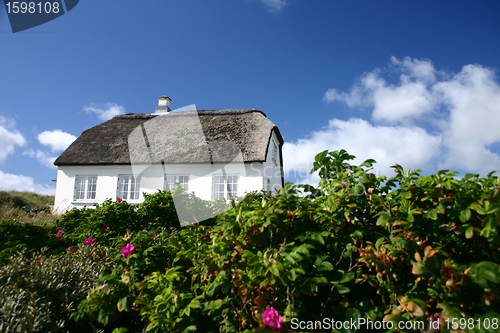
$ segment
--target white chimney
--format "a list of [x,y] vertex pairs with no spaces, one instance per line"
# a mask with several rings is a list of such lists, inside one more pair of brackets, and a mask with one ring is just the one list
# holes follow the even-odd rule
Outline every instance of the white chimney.
[[168,96],[164,95],[159,97],[158,98],[158,107],[155,108],[155,113],[159,113],[170,112],[171,110],[169,106],[171,101],[171,100]]

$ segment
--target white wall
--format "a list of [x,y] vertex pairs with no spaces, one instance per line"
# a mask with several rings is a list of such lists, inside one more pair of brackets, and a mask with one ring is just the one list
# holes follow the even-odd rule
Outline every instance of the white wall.
[[[223,170],[228,175],[239,175],[237,196],[242,196],[248,192],[261,190],[263,182],[262,172],[262,163],[238,163],[226,165],[188,164],[166,165],[149,165],[119,166],[115,165],[95,166],[62,166],[58,168],[55,201],[55,213],[61,213],[74,207],[91,207],[96,203],[102,203],[109,198],[115,201],[117,194],[118,175],[141,175],[140,188],[141,194],[139,200],[126,200],[131,203],[138,203],[144,200],[142,192],[152,194],[164,188],[164,174],[173,175],[190,175],[188,187],[189,192],[195,192],[196,196],[210,201],[212,194],[212,175],[223,174]],[[91,176],[97,175],[96,200],[74,200],[75,176]]]

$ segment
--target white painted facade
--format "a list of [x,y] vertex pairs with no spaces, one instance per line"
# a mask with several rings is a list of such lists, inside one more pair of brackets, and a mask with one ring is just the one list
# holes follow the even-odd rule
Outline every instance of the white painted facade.
[[[66,165],[58,167],[55,201],[55,213],[60,214],[75,207],[79,208],[90,207],[97,203],[101,204],[108,199],[116,200],[118,196],[118,185],[119,177],[128,175],[139,176],[140,182],[139,198],[134,200],[126,199],[130,203],[141,203],[144,199],[143,192],[151,194],[161,190],[165,189],[165,175],[189,176],[188,191],[203,199],[209,200],[213,199],[213,176],[220,175],[237,176],[237,196],[242,196],[249,192],[262,190],[277,191],[282,187],[281,155],[279,139],[273,130],[268,145],[266,161],[246,163],[240,162],[233,162],[225,165],[221,164],[184,164],[124,165],[90,165],[78,166]],[[76,178],[86,176],[97,177],[95,188],[95,199],[77,199],[76,190]]]

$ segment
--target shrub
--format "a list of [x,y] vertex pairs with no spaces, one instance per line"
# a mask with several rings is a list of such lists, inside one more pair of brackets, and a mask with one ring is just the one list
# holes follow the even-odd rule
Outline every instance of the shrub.
[[64,230],[63,240],[68,244],[76,244],[81,243],[88,238],[95,238],[101,243],[108,244],[108,239],[124,233],[128,230],[138,231],[143,227],[142,222],[137,215],[134,206],[124,201],[120,202],[113,202],[110,198],[101,205],[98,205],[94,208],[73,209],[67,212],[56,220],[52,228],[55,237],[57,230]]
[[[396,325],[401,321],[426,322],[430,318],[442,320],[493,318],[499,318],[500,285],[498,228],[500,221],[499,179],[490,174],[486,179],[471,174],[458,181],[453,172],[441,171],[431,176],[419,176],[418,171],[406,172],[399,166],[395,166],[396,176],[390,179],[369,174],[373,159],[356,166],[347,163],[355,157],[343,151],[318,153],[313,171],[318,170],[322,179],[318,187],[286,185],[274,198],[264,193],[249,195],[236,207],[217,217],[214,224],[188,226],[174,233],[164,233],[155,238],[143,231],[117,240],[116,251],[130,242],[134,245],[133,255],[116,257],[117,267],[103,275],[100,283],[107,283],[110,289],[94,291],[80,306],[75,318],[91,318],[111,328],[136,330],[145,329],[149,332],[181,332],[195,330],[206,332],[268,331],[261,314],[272,307],[282,316],[284,331],[293,329],[291,319],[318,321],[329,318],[342,321],[364,317],[374,321],[386,320]],[[300,190],[311,194],[300,196]]]
[[[318,186],[286,184],[274,197],[267,192],[251,193],[231,209],[205,222],[186,226],[178,219],[172,194],[164,191],[146,196],[146,201],[137,207],[109,201],[93,210],[71,211],[61,218],[51,231],[58,246],[91,238],[113,247],[114,263],[104,267],[99,280],[88,292],[72,315],[74,327],[67,323],[69,312],[60,307],[61,319],[35,317],[51,330],[62,320],[75,331],[91,328],[114,333],[127,331],[168,332],[198,331],[203,332],[270,332],[281,323],[282,331],[295,331],[292,319],[323,322],[328,317],[342,322],[364,318],[375,321],[385,320],[395,326],[401,321],[422,322],[439,319],[444,331],[450,331],[454,319],[483,322],[488,319],[493,330],[498,329],[500,289],[500,177],[467,174],[461,179],[456,179],[456,172],[440,171],[430,176],[419,176],[419,170],[405,172],[401,166],[395,164],[396,177],[378,177],[369,172],[375,160],[367,160],[358,166],[348,163],[355,157],[342,150],[317,154],[312,172],[317,171],[322,179]],[[209,203],[186,194],[176,193],[195,218],[213,208]],[[25,323],[22,329],[33,327],[35,315],[47,312],[26,310],[10,306],[17,319],[5,319],[10,323]],[[27,304],[38,309],[53,308],[54,304],[47,305],[26,291],[39,288],[23,288],[19,285],[20,304]],[[82,290],[69,285],[47,291],[48,300],[58,296],[63,288],[65,295],[81,294]],[[60,255],[49,267],[63,265],[68,255]],[[10,289],[0,293],[11,305]],[[62,229],[61,242],[57,242],[56,233]],[[39,279],[51,281],[47,274]],[[29,265],[38,267],[35,258]],[[90,276],[97,277],[97,267]]]
[[40,251],[42,247],[53,247],[57,246],[56,241],[51,234],[50,228],[38,224],[28,223],[20,223],[13,221],[2,221],[0,224],[0,233],[1,237],[0,248],[0,264],[6,263],[11,255],[23,249],[28,253],[35,251]]
[[92,326],[82,321],[77,323],[69,320],[69,316],[76,308],[79,302],[85,298],[87,291],[95,285],[102,270],[113,268],[113,263],[111,259],[112,253],[106,248],[95,244],[91,246],[78,246],[74,252],[63,255],[47,256],[44,251],[29,256],[24,252],[12,256],[9,264],[0,267],[0,332],[54,332],[58,331],[75,332],[88,332],[92,330]]

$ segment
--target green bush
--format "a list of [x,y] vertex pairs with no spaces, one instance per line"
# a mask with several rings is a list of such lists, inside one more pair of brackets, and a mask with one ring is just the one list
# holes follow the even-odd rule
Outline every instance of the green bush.
[[317,187],[286,185],[274,198],[265,193],[249,195],[236,207],[219,216],[214,223],[190,225],[174,233],[163,233],[154,238],[151,233],[141,232],[116,241],[117,250],[131,243],[135,248],[131,257],[117,257],[117,268],[104,274],[100,283],[107,283],[108,289],[95,291],[81,303],[76,319],[94,320],[111,329],[156,332],[182,332],[196,330],[202,332],[272,331],[263,325],[262,314],[267,307],[273,307],[283,315],[284,331],[292,331],[291,319],[319,321],[329,318],[340,320],[367,318],[373,321],[387,320],[396,325],[399,321],[427,322],[429,318],[451,321],[455,319],[500,318],[499,225],[500,221],[499,178],[490,174],[486,179],[471,174],[458,181],[454,172],[441,171],[431,176],[419,176],[418,171],[406,172],[399,166],[394,166],[397,175],[390,179],[369,173],[373,160],[366,161],[359,166],[350,165],[347,161],[355,158],[344,151],[326,152],[317,155],[313,171],[319,171],[322,180]]
[[136,231],[141,230],[146,224],[141,220],[136,212],[135,206],[131,205],[124,201],[120,202],[113,202],[109,198],[101,205],[96,205],[95,208],[87,208],[79,209],[75,208],[67,212],[55,221],[52,230],[54,237],[59,229],[64,231],[61,238],[66,244],[71,245],[81,243],[88,238],[93,238],[102,244],[108,244],[109,239],[116,236],[125,234],[127,230]]
[[[270,332],[275,330],[264,324],[262,313],[271,306],[282,315],[283,331],[295,331],[292,319],[324,323],[325,318],[346,321],[366,318],[375,322],[385,320],[396,327],[398,322],[424,322],[440,319],[441,331],[450,331],[454,320],[489,320],[491,324],[500,317],[500,234],[500,178],[491,174],[484,178],[470,174],[458,180],[455,172],[440,171],[430,176],[420,176],[418,171],[404,171],[401,166],[395,165],[396,176],[390,179],[369,173],[375,161],[369,159],[358,166],[348,163],[355,157],[342,150],[317,154],[313,170],[319,172],[321,180],[318,186],[286,184],[274,197],[268,192],[251,193],[225,213],[202,222],[181,227],[187,221],[178,219],[172,194],[163,191],[147,196],[145,202],[137,206],[109,201],[95,209],[73,210],[61,217],[50,231],[57,249],[91,238],[112,248],[114,264],[93,269],[77,271],[88,281],[84,288],[76,288],[71,277],[60,283],[60,289],[44,289],[38,286],[22,289],[19,284],[20,304],[28,304],[25,311],[10,305],[4,313],[16,313],[16,317],[5,317],[8,323],[25,323],[22,329],[33,327],[33,314],[43,314],[47,305],[25,290],[45,290],[49,300],[64,294],[75,298],[72,307],[58,308],[60,315],[37,320],[54,330],[61,321],[74,332],[97,330],[104,332]],[[188,194],[174,192],[194,218],[217,212],[219,207]],[[52,256],[50,267],[72,266],[64,260],[77,260],[74,255]],[[2,289],[0,294],[12,305],[11,290]],[[10,268],[27,266],[14,258]],[[38,278],[44,286],[51,278],[46,274]],[[467,332],[485,332],[489,330],[464,327]],[[64,230],[59,243],[55,237],[57,230]],[[28,264],[37,268],[35,259]],[[74,322],[68,323],[69,312]],[[490,332],[499,329],[490,325]],[[368,331],[360,326],[357,331]]]
[[12,221],[1,221],[0,224],[0,264],[5,264],[10,256],[24,248],[27,252],[39,251],[43,247],[55,247],[57,242],[49,227],[31,223],[20,223]]
[[[181,229],[181,224],[186,225],[198,221],[197,217],[212,217],[228,208],[223,199],[215,202],[199,199],[192,194],[184,193],[182,187],[175,188],[176,202],[181,212],[177,212],[172,193],[168,191],[159,191],[153,194],[144,193],[145,201],[138,205],[132,205],[124,201],[118,202],[108,199],[102,205],[97,204],[94,208],[72,209],[56,220],[52,227],[51,232],[55,235],[60,230],[64,231],[61,238],[67,246],[81,243],[88,238],[93,238],[102,244],[110,244],[109,240],[119,235],[123,235],[128,232],[137,232],[144,229],[152,231],[169,230],[169,231]],[[209,220],[204,223],[211,223]]]
[[113,267],[112,254],[107,248],[94,244],[89,246],[78,246],[75,251],[67,254],[54,256],[47,256],[44,251],[29,256],[23,253],[12,256],[9,264],[0,267],[0,332],[88,332],[93,330],[91,325],[83,321],[77,323],[68,319],[71,314],[86,296],[86,292],[96,284],[102,271]]

